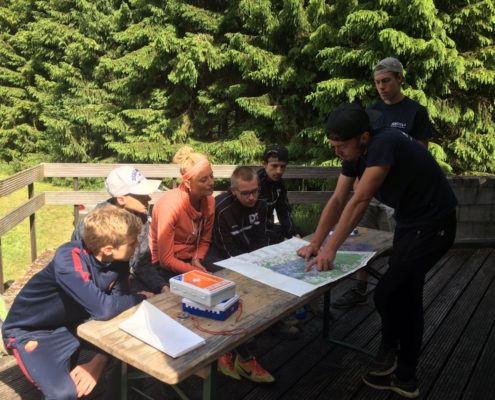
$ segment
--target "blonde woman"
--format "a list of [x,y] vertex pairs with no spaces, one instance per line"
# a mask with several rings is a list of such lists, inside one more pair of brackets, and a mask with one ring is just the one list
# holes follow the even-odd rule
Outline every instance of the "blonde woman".
[[[213,196],[214,181],[212,167],[205,155],[193,151],[192,147],[186,146],[177,151],[172,161],[180,166],[180,172],[182,176],[182,182],[179,187],[166,192],[157,202],[153,209],[149,237],[149,241],[153,264],[159,266],[161,277],[165,280],[172,276],[192,270],[206,270],[202,263],[210,244],[214,218],[215,202]],[[154,282],[160,287],[163,283]]]

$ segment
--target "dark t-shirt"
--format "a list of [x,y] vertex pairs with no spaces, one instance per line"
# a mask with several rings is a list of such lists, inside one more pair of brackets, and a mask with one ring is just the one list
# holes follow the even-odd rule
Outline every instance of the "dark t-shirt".
[[394,104],[385,104],[382,100],[370,106],[369,109],[380,111],[382,113],[382,117],[374,123],[374,128],[385,127],[395,128],[417,140],[425,140],[432,137],[432,129],[426,108],[405,96],[404,99],[398,103]]
[[437,163],[424,146],[414,140],[410,137],[391,128],[384,128],[373,132],[366,153],[357,160],[353,161],[343,161],[342,168],[342,175],[350,177],[361,177],[366,167],[379,166],[390,166],[390,170],[385,180],[374,195],[378,200],[391,207],[395,208],[395,218],[399,227],[411,227],[431,224],[445,216],[453,210],[457,204],[456,198],[445,176]]

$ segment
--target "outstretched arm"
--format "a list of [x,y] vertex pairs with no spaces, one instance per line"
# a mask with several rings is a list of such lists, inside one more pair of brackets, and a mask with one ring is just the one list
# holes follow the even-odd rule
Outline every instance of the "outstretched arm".
[[338,179],[334,193],[327,203],[320,217],[318,225],[309,245],[299,249],[297,253],[307,260],[312,256],[317,254],[323,241],[327,236],[330,229],[336,224],[352,190],[353,183],[355,179],[341,174]]
[[385,179],[390,169],[390,166],[373,166],[366,169],[359,182],[356,187],[356,191],[343,210],[336,228],[334,232],[327,242],[324,248],[321,249],[316,258],[311,261],[304,270],[309,271],[315,264],[318,270],[326,270],[331,269],[338,249],[350,234],[361,219],[370,201]]

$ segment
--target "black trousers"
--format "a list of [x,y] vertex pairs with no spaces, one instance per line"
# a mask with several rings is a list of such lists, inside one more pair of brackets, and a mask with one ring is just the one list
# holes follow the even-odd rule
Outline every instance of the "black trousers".
[[380,280],[376,288],[374,298],[376,307],[381,317],[382,323],[382,342],[391,346],[399,348],[397,375],[400,379],[408,379],[414,377],[421,349],[424,324],[423,299],[423,291],[425,275],[441,258],[453,244],[456,232],[456,216],[454,211],[446,217],[429,225],[416,228],[396,228],[394,238],[392,251],[389,262],[389,268]]

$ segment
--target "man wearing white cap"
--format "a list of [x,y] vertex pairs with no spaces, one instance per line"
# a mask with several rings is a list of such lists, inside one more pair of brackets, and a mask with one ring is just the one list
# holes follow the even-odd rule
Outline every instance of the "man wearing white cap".
[[[138,216],[143,221],[143,229],[138,238],[138,244],[134,253],[129,263],[133,272],[140,268],[145,268],[151,264],[151,256],[148,243],[149,221],[148,207],[151,199],[150,194],[158,190],[162,180],[154,180],[145,178],[139,170],[131,166],[125,165],[113,169],[106,178],[105,184],[107,191],[112,197],[106,201],[97,205],[96,209],[110,205],[116,205]],[[80,221],[73,232],[71,240],[81,240],[84,226],[83,221]],[[133,286],[139,290],[149,289],[146,284],[134,281]],[[161,291],[166,291],[167,287],[163,287]]]
[[[401,86],[404,80],[404,73],[402,63],[397,59],[390,56],[378,62],[374,69],[374,79],[375,87],[381,99],[367,109],[379,111],[382,117],[373,123],[374,128],[386,127],[395,128],[427,147],[429,140],[432,136],[432,129],[426,108],[403,94],[401,90]],[[385,205],[374,198],[358,226],[393,232],[395,228],[394,209]],[[347,309],[359,305],[367,304],[367,283],[368,275],[366,271],[359,271],[356,275],[356,284],[333,302],[332,307],[339,309]]]

